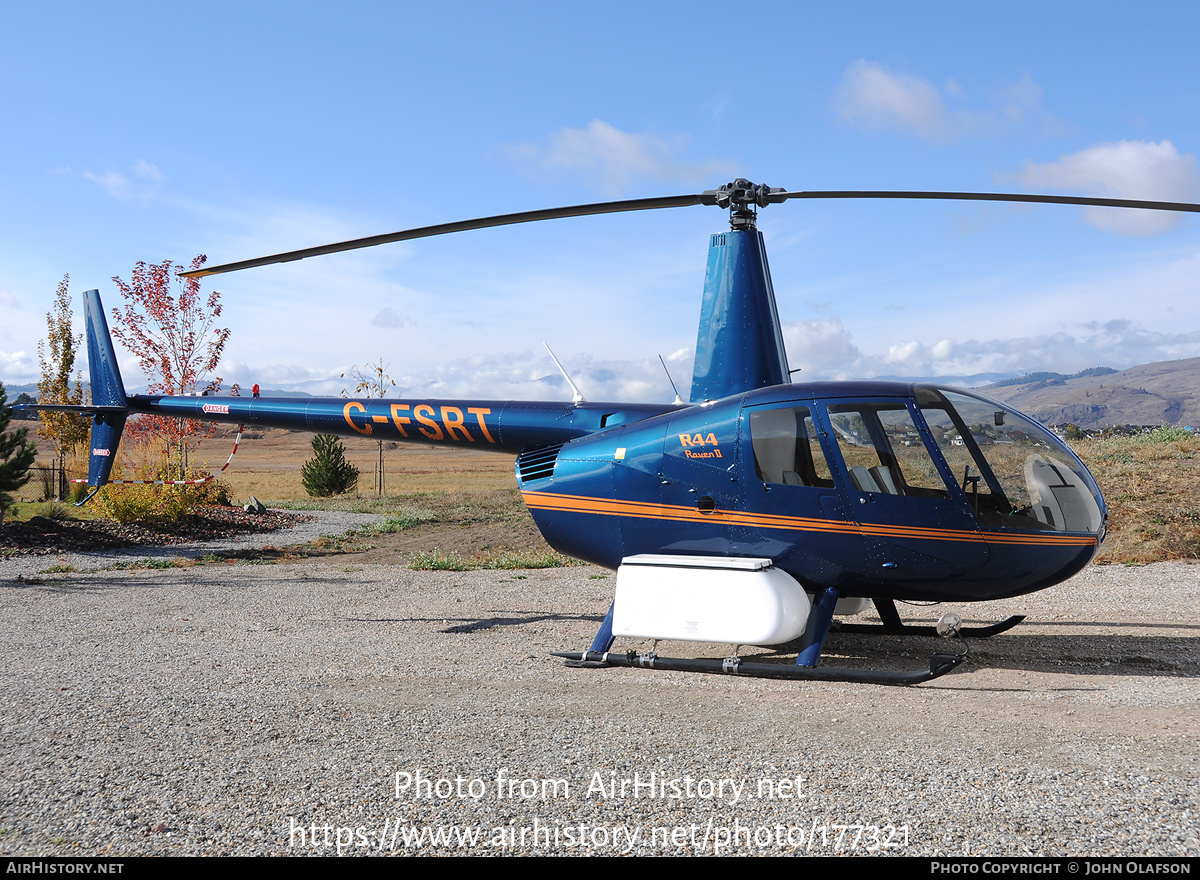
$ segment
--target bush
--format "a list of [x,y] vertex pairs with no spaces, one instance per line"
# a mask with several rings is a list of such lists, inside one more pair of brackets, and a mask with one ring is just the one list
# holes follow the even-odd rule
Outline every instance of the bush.
[[1176,443],[1188,441],[1194,436],[1193,433],[1186,430],[1180,427],[1170,426],[1164,424],[1154,429],[1149,433],[1148,437],[1151,441],[1161,443]]
[[201,506],[232,506],[232,496],[229,484],[224,479],[214,479],[188,487],[188,491],[194,505]]
[[61,521],[72,519],[70,510],[68,506],[56,501],[46,501],[34,508],[33,515],[56,521]]
[[107,484],[94,501],[106,515],[120,523],[137,523],[150,526],[165,526],[191,516],[195,505],[193,494],[185,487]]
[[417,551],[411,554],[408,560],[408,566],[410,570],[421,571],[464,571],[473,570],[479,567],[476,563],[465,559],[454,551],[444,554],[439,550],[431,551]]
[[360,470],[345,460],[345,447],[335,435],[318,434],[313,437],[312,444],[314,456],[302,466],[302,483],[307,493],[313,497],[325,497],[349,492],[356,487]]
[[540,553],[532,551],[508,551],[492,557],[467,559],[454,551],[444,553],[437,549],[430,551],[415,551],[407,557],[409,570],[426,571],[464,571],[481,569],[490,570],[527,570],[582,565],[580,561],[551,552]]

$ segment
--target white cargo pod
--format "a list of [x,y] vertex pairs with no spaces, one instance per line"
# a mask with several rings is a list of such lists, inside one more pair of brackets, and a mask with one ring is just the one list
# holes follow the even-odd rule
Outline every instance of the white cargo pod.
[[782,570],[774,568],[771,559],[679,556],[643,554],[624,558],[618,570],[612,632],[617,636],[753,645],[785,643],[798,637],[805,629],[810,607],[809,599],[798,582]]

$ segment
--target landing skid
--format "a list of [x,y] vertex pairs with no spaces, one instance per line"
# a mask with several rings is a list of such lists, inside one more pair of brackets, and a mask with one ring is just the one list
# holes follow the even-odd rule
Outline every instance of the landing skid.
[[960,654],[935,653],[931,656],[929,670],[898,671],[860,670],[744,662],[737,657],[721,660],[669,658],[650,653],[622,652],[554,652],[553,656],[567,659],[566,665],[592,668],[610,666],[640,668],[669,671],[696,672],[776,679],[856,683],[891,685],[913,685],[929,681],[950,672],[966,658],[965,644]]
[[[838,591],[834,588],[824,588],[816,592],[804,631],[799,640],[799,651],[794,665],[745,662],[735,655],[724,660],[668,658],[659,656],[654,652],[612,652],[615,602],[611,605],[589,650],[582,652],[553,652],[553,656],[564,658],[566,666],[580,668],[599,668],[615,666],[805,681],[824,681],[892,685],[910,685],[923,683],[950,672],[966,658],[968,651],[966,642],[960,638],[961,651],[957,653],[935,652],[931,656],[928,670],[894,671],[817,668],[838,600]],[[919,631],[923,634],[926,627],[904,627],[891,600],[875,600],[885,625],[860,628],[874,632],[884,630],[889,623],[901,627],[900,632]],[[945,635],[961,636],[956,623]],[[1010,627],[1024,619],[1018,617],[1006,622]]]
[[[936,626],[905,624],[900,618],[893,601],[889,599],[873,599],[874,604],[882,620],[882,624],[859,624],[835,623],[835,630],[840,633],[939,636]],[[1008,631],[1024,621],[1026,615],[1015,615],[989,626],[959,628],[958,633],[965,637],[986,638]]]

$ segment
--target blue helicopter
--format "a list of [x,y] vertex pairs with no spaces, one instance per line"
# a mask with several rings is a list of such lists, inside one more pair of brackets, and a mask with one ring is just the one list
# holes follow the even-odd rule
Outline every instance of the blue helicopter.
[[[589,650],[556,654],[576,666],[632,666],[794,679],[913,684],[947,673],[966,657],[962,635],[989,636],[1016,626],[1023,617],[969,629],[947,614],[936,630],[961,638],[956,650],[933,653],[928,668],[902,672],[818,666],[835,614],[854,614],[873,602],[882,625],[839,625],[843,632],[929,635],[936,629],[902,623],[895,602],[974,602],[1014,596],[1058,584],[1087,566],[1105,537],[1107,507],[1094,479],[1076,455],[1047,427],[982,394],[933,384],[874,381],[792,383],[757,213],[760,208],[794,199],[933,199],[1032,202],[1200,212],[1195,204],[1049,195],[878,191],[790,192],[741,179],[701,194],[602,203],[496,216],[343,242],[181,273],[203,276],[421,237],[565,217],[703,205],[729,209],[730,229],[711,236],[689,404],[592,403],[581,398],[562,403],[483,400],[257,399],[125,394],[98,291],[84,294],[93,405],[77,409],[93,414],[88,485],[107,483],[127,417],[141,413],[399,441],[467,446],[514,454],[521,495],[547,542],[558,551],[618,571],[615,597]],[[659,639],[733,644],[733,655],[721,660],[668,658],[655,653]],[[737,654],[741,645],[791,645],[798,653],[794,663],[745,662]],[[612,651],[617,636],[654,640],[650,651]]]

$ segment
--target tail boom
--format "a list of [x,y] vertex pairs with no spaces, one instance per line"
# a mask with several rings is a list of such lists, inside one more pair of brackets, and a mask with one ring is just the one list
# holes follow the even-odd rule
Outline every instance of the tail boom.
[[666,404],[581,403],[479,400],[355,399],[331,398],[262,398],[183,396],[135,396],[129,399],[130,410],[164,416],[362,437],[376,440],[470,447],[516,455],[524,448],[562,443],[612,427],[679,408]]

